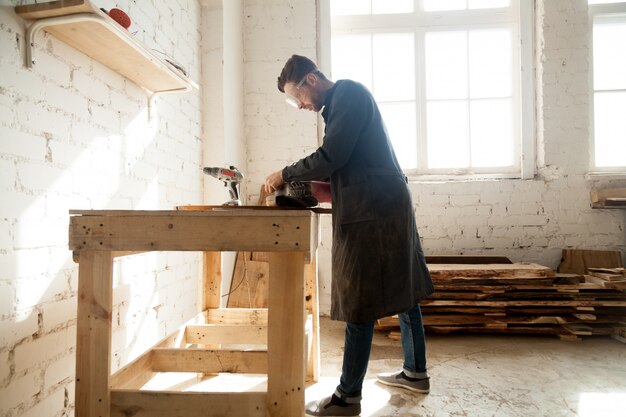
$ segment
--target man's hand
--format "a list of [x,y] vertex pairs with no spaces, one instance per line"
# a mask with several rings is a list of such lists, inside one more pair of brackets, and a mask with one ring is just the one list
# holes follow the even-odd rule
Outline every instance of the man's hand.
[[266,177],[264,187],[265,185],[265,191],[269,194],[273,193],[285,183],[282,176],[282,169],[271,174]]

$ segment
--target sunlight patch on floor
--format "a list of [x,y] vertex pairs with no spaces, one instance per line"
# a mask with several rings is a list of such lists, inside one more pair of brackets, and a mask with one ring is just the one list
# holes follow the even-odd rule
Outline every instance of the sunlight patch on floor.
[[[363,398],[361,403],[362,409],[361,417],[370,417],[375,415],[379,410],[387,405],[391,397],[390,393],[382,385],[378,384],[374,378],[365,379],[363,386]],[[305,403],[324,398],[331,395],[335,390],[339,382],[339,377],[320,377],[318,382],[307,387],[305,394]]]
[[579,395],[578,417],[623,417],[626,413],[626,392],[618,393],[608,393],[584,392]]

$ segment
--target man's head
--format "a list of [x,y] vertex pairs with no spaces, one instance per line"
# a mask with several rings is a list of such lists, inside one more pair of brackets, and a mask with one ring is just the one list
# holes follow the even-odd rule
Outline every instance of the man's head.
[[298,108],[314,111],[319,111],[323,106],[324,93],[333,85],[316,66],[314,62],[304,56],[292,55],[285,65],[277,81],[278,90],[286,94],[288,102]]

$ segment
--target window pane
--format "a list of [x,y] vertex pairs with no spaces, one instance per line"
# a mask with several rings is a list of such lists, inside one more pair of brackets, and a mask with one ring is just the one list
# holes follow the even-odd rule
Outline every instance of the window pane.
[[362,83],[371,91],[372,87],[371,34],[365,35],[357,35],[333,36],[331,41],[332,79],[336,80],[348,78]]
[[465,10],[467,7],[467,0],[424,0],[424,11],[434,11],[457,10]]
[[510,6],[510,0],[424,0],[424,7],[425,11],[443,11],[456,10],[477,9],[503,8]]
[[379,107],[393,145],[394,150],[400,164],[403,169],[412,169],[417,167],[417,156],[416,129],[416,111],[415,102],[406,102],[404,103],[381,103]]
[[513,135],[512,128],[512,111],[510,99],[497,99],[495,100],[478,100],[470,102],[471,163],[472,167],[506,167],[514,165]]
[[467,168],[469,164],[468,118],[468,108],[467,101],[439,101],[427,103],[427,138],[428,168]]
[[373,0],[372,5],[372,14],[380,14],[403,13],[411,13],[415,10],[413,8],[414,0]]
[[595,22],[593,28],[593,54],[594,76],[594,90],[613,89],[626,89],[626,19],[621,22],[617,21],[613,22]]
[[467,74],[468,63],[467,56],[467,32],[463,31],[453,32],[428,32],[425,36],[426,95],[427,99],[456,99],[468,97]]
[[469,31],[469,72],[470,98],[498,97],[510,97],[512,87],[512,70],[511,29],[495,29],[493,30],[483,30]]
[[498,8],[502,8],[510,6],[510,0],[469,0],[469,9],[481,9]]
[[626,119],[624,116],[624,109],[626,109],[626,92],[596,92],[594,96],[595,164],[598,167],[626,167]]
[[373,42],[373,52],[374,66],[373,75],[374,95],[377,100],[387,101],[396,100],[411,100],[415,98],[415,70],[414,47],[414,33],[398,33],[396,34],[388,34],[374,35]]
[[330,0],[330,12],[331,16],[348,15],[364,15],[371,14],[371,4],[370,0]]

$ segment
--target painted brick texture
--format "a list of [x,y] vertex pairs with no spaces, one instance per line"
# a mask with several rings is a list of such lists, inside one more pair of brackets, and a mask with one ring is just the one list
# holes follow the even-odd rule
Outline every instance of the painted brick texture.
[[[157,97],[148,115],[148,96],[139,86],[42,31],[35,39],[35,67],[27,70],[23,65],[24,23],[9,6],[0,8],[0,402],[0,416],[73,416],[76,319],[77,267],[68,248],[69,209],[169,209],[181,204],[199,204],[203,200],[201,91]],[[119,368],[197,313],[197,284],[201,260],[197,253],[171,253],[137,255],[116,260],[114,266],[112,372]],[[131,32],[145,45],[169,55],[187,69],[193,80],[201,84],[200,45],[200,5],[194,0],[167,1],[93,1],[95,5],[106,8],[117,7],[127,11],[132,20]]]
[[[149,119],[146,96],[139,87],[49,35],[41,34],[36,38],[36,65],[30,71],[23,67],[24,23],[7,7],[0,8],[0,325],[0,416],[73,416],[77,269],[67,248],[68,209],[168,209],[181,204],[220,203],[227,194],[217,181],[202,182],[201,166],[223,164],[224,147],[221,32],[224,24],[219,0],[181,0],[169,1],[93,0],[99,7],[119,7],[131,14],[135,36],[149,47],[164,52],[185,66],[201,87],[199,92],[158,97]],[[563,247],[626,250],[626,213],[620,210],[590,210],[589,192],[593,187],[624,186],[624,177],[589,176],[589,27],[585,0],[537,0],[536,9],[537,177],[531,180],[496,180],[410,183],[419,230],[427,254],[484,254],[509,256],[513,261],[532,261],[556,268]],[[317,57],[316,1],[308,0],[244,0],[244,115],[247,161],[246,184],[248,202],[256,203],[264,176],[312,152],[318,145],[319,116],[289,108],[276,88],[276,78],[287,58],[294,53]],[[118,259],[114,264],[113,371],[176,328],[197,311],[197,290],[200,260],[196,254],[153,253]],[[331,228],[329,216],[322,216],[318,260],[320,275],[320,307],[325,314],[330,310],[330,272]]]

